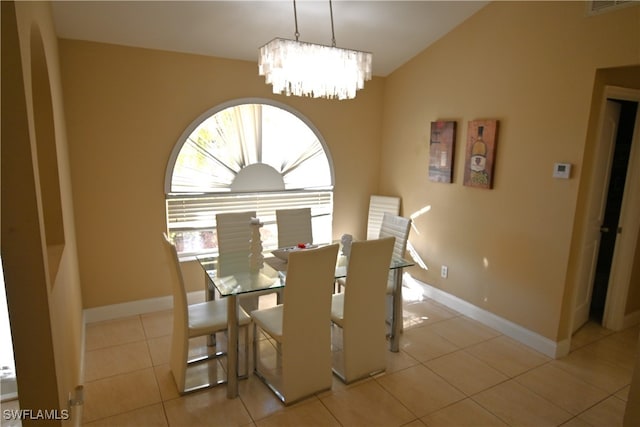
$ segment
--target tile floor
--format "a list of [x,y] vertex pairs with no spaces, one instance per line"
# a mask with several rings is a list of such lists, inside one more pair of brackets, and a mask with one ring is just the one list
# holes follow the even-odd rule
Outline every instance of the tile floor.
[[[322,425],[349,426],[596,426],[621,426],[626,403],[640,328],[636,327],[615,333],[590,322],[578,332],[572,341],[572,351],[566,358],[553,360],[481,324],[428,299],[419,298],[405,303],[405,326],[399,353],[388,353],[387,372],[345,387],[335,376],[332,390],[285,408],[255,375],[239,382],[239,399],[227,400],[225,385],[183,396],[177,394],[168,366],[171,325],[171,311],[164,311],[87,325],[83,425],[90,426],[273,426],[279,425],[304,426]],[[207,374],[206,365],[202,365],[191,378]],[[203,340],[192,345],[194,352],[206,347]],[[214,376],[225,368],[223,364],[211,366]]]

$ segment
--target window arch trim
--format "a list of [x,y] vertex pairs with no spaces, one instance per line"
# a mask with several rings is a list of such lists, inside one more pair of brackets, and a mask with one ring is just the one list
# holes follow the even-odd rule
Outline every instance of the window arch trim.
[[240,105],[247,104],[263,104],[268,105],[282,109],[292,114],[305,123],[318,139],[322,147],[328,162],[332,189],[335,185],[335,175],[332,157],[324,138],[315,125],[303,114],[289,105],[273,100],[265,98],[251,97],[239,98],[219,104],[205,111],[195,119],[187,126],[178,139],[169,157],[165,172],[164,187],[165,196],[172,194],[171,189],[172,179],[175,165],[181,150],[188,138],[200,124],[210,117],[226,109]]

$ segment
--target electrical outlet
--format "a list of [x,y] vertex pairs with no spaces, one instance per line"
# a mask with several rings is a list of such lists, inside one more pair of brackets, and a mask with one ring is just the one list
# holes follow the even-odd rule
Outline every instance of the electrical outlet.
[[443,278],[447,278],[448,276],[448,266],[444,265],[442,265],[441,268],[441,277]]

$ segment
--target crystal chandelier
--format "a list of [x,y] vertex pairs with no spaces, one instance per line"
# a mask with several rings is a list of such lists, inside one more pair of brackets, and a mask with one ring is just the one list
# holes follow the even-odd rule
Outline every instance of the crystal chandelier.
[[266,83],[273,85],[273,93],[280,94],[333,99],[353,99],[356,95],[356,91],[364,87],[364,82],[372,78],[372,53],[346,49],[336,47],[331,0],[329,0],[332,34],[332,46],[321,45],[299,41],[296,4],[294,0],[295,40],[276,38],[260,48],[258,64],[259,74],[265,76]]

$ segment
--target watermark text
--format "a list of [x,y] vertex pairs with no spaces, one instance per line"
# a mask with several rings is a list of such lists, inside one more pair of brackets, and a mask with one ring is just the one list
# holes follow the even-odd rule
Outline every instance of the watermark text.
[[6,409],[2,411],[3,420],[68,420],[70,416],[69,410],[65,409],[60,410],[56,409],[45,410],[21,409]]

